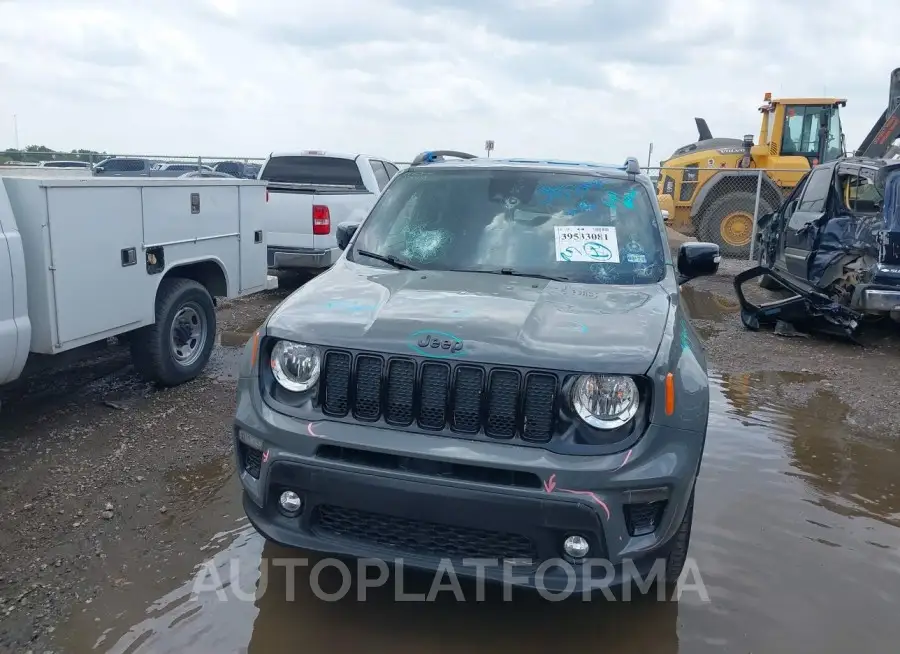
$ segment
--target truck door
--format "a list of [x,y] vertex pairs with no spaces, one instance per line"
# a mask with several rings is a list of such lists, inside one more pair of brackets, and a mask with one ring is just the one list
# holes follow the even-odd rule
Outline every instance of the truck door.
[[831,194],[835,166],[825,166],[813,170],[801,195],[786,207],[786,224],[784,240],[784,255],[785,267],[789,273],[803,280],[807,279],[808,265],[817,232],[817,226],[825,215],[828,201]]
[[[19,367],[17,360],[19,356],[18,330],[13,283],[12,262],[10,251],[10,244],[4,231],[2,219],[0,222],[0,384],[17,375],[13,369]],[[5,203],[6,198],[3,192],[2,182],[0,182],[0,200]],[[25,333],[23,337],[28,338],[31,334]],[[20,247],[19,243],[12,243],[16,246]],[[10,205],[6,204],[7,210]]]

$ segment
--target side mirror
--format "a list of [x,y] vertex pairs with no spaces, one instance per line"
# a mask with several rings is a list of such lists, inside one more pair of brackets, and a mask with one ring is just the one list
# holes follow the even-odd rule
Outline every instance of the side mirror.
[[689,242],[681,245],[678,252],[677,267],[679,278],[679,285],[696,277],[713,275],[717,273],[721,259],[719,246],[713,243],[697,242]]
[[336,231],[336,240],[339,248],[343,251],[347,246],[361,223],[343,222],[338,225]]
[[664,223],[668,223],[669,221],[669,211],[665,209],[662,209],[661,211],[664,222]]
[[97,173],[103,173],[105,169],[101,166],[95,166],[94,168],[94,172]]

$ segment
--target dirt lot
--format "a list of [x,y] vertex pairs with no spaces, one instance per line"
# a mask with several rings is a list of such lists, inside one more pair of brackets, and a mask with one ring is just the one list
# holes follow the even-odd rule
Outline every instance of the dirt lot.
[[[771,328],[764,327],[758,332],[748,332],[740,322],[739,307],[733,288],[733,276],[751,266],[743,262],[723,259],[718,276],[697,279],[686,285],[684,299],[695,326],[705,340],[710,366],[722,373],[751,372],[759,371],[808,373],[819,378],[813,385],[805,384],[794,385],[784,390],[802,397],[819,388],[831,390],[851,408],[850,423],[889,434],[900,434],[900,411],[896,407],[896,370],[900,355],[900,325],[886,320],[860,332],[861,346],[822,336],[777,336]],[[775,295],[760,289],[753,279],[744,287],[752,301],[772,299]]]
[[[203,491],[183,472],[221,461],[232,449],[229,430],[234,408],[234,377],[238,347],[217,346],[206,376],[181,387],[160,391],[138,379],[129,365],[127,352],[114,352],[47,379],[3,390],[3,412],[0,418],[0,511],[4,523],[0,535],[0,651],[20,651],[44,642],[61,617],[96,597],[105,588],[128,583],[134,571],[170,558],[178,543],[159,542],[157,530],[194,506],[185,506],[185,489],[193,505],[203,505]],[[282,290],[260,294],[221,305],[217,322],[225,344],[243,343],[287,292]]]
[[[239,516],[239,504],[216,505],[212,498],[231,480],[231,422],[235,390],[234,376],[239,347],[288,290],[281,289],[223,305],[218,312],[222,341],[205,376],[180,388],[161,391],[139,381],[122,353],[114,353],[30,385],[2,390],[4,408],[0,420],[0,497],[0,651],[83,651],[58,638],[57,628],[73,616],[89,615],[92,602],[116,611],[109,598],[133,586],[159,588],[159,596],[181,583],[198,562],[195,557],[214,534],[228,529]],[[730,279],[741,264],[725,261],[718,276],[689,283],[684,300],[706,344],[711,368],[734,381],[740,374],[785,373],[778,386],[748,386],[759,405],[758,395],[777,395],[781,403],[804,405],[814,396],[830,398],[848,408],[844,421],[851,428],[875,430],[882,434],[900,434],[900,411],[896,402],[896,371],[900,357],[900,334],[873,332],[866,348],[820,339],[789,338],[745,331],[739,321]],[[99,626],[108,615],[101,612],[92,618]]]

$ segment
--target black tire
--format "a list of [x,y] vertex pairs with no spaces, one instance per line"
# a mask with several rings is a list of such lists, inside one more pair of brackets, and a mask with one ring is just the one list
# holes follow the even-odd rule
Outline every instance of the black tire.
[[694,495],[693,489],[681,525],[672,540],[672,545],[666,560],[665,581],[667,585],[674,586],[678,581],[686,563],[690,540],[693,517]]
[[[205,287],[196,281],[182,278],[168,278],[161,282],[157,292],[155,311],[155,323],[134,332],[131,342],[131,352],[134,365],[141,376],[162,386],[175,386],[196,378],[206,365],[215,343],[216,327],[216,314],[213,299]],[[205,340],[194,339],[193,334],[188,335],[183,331],[198,323]],[[197,341],[191,349],[191,355],[180,362],[176,350],[184,355],[193,340]],[[186,340],[184,348],[178,350],[175,345],[175,341]],[[177,316],[180,327],[172,328]],[[172,333],[181,329],[179,334]],[[196,316],[196,323],[191,316]]]
[[[722,255],[733,258],[748,258],[750,249],[750,235],[752,231],[748,233],[746,242],[736,243],[730,243],[722,237],[722,222],[727,216],[738,213],[745,213],[753,219],[756,200],[755,193],[747,191],[733,191],[725,194],[710,203],[698,216],[698,236],[700,240],[718,244]],[[764,199],[760,198],[760,215],[772,210]]]

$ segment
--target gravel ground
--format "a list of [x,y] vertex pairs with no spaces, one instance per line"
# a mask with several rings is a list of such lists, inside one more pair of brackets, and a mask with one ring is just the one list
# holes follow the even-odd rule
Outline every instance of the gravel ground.
[[[771,328],[763,327],[757,332],[746,331],[740,320],[739,307],[733,288],[733,276],[751,266],[743,261],[723,260],[718,276],[692,280],[685,285],[684,300],[696,328],[705,341],[710,368],[721,373],[794,372],[819,378],[814,384],[791,384],[785,390],[800,403],[819,388],[828,389],[852,409],[848,423],[883,432],[887,435],[900,433],[900,412],[896,408],[896,372],[900,358],[900,326],[887,320],[860,331],[861,346],[821,335],[788,337],[776,335]],[[751,302],[770,300],[778,296],[758,287],[754,279],[743,287]]]
[[[113,352],[44,380],[2,390],[4,406],[0,421],[0,589],[0,651],[46,652],[57,623],[110,588],[130,583],[136,569],[157,566],[179,552],[178,538],[162,541],[160,527],[185,522],[185,513],[202,510],[205,477],[230,475],[230,467],[222,464],[231,450],[230,426],[234,404],[234,377],[239,348],[255,328],[289,291],[280,289],[221,305],[218,314],[223,346],[216,349],[206,375],[176,389],[159,390],[137,379],[124,353]],[[900,434],[900,413],[896,408],[895,370],[900,351],[897,329],[871,332],[865,348],[819,338],[785,338],[768,331],[748,332],[740,324],[731,278],[744,264],[724,260],[719,275],[687,283],[683,299],[706,345],[711,369],[716,373],[797,372],[803,381],[787,386],[785,393],[799,402],[825,387],[837,395],[852,409],[851,423]],[[181,533],[182,541],[199,536]]]
[[[128,568],[163,559],[171,554],[172,544],[161,546],[155,535],[157,527],[184,509],[172,489],[185,483],[178,471],[218,461],[231,451],[230,426],[234,408],[236,348],[218,347],[204,376],[179,388],[160,390],[139,380],[130,365],[126,352],[112,352],[53,377],[53,383],[31,383],[3,389],[4,405],[0,423],[0,509],[4,525],[0,533],[0,651],[25,651],[44,642],[59,621],[75,607],[89,602],[106,587],[127,583]],[[222,339],[243,343],[286,293],[277,290],[221,304],[217,313]],[[130,552],[132,561],[111,565],[108,551]]]

